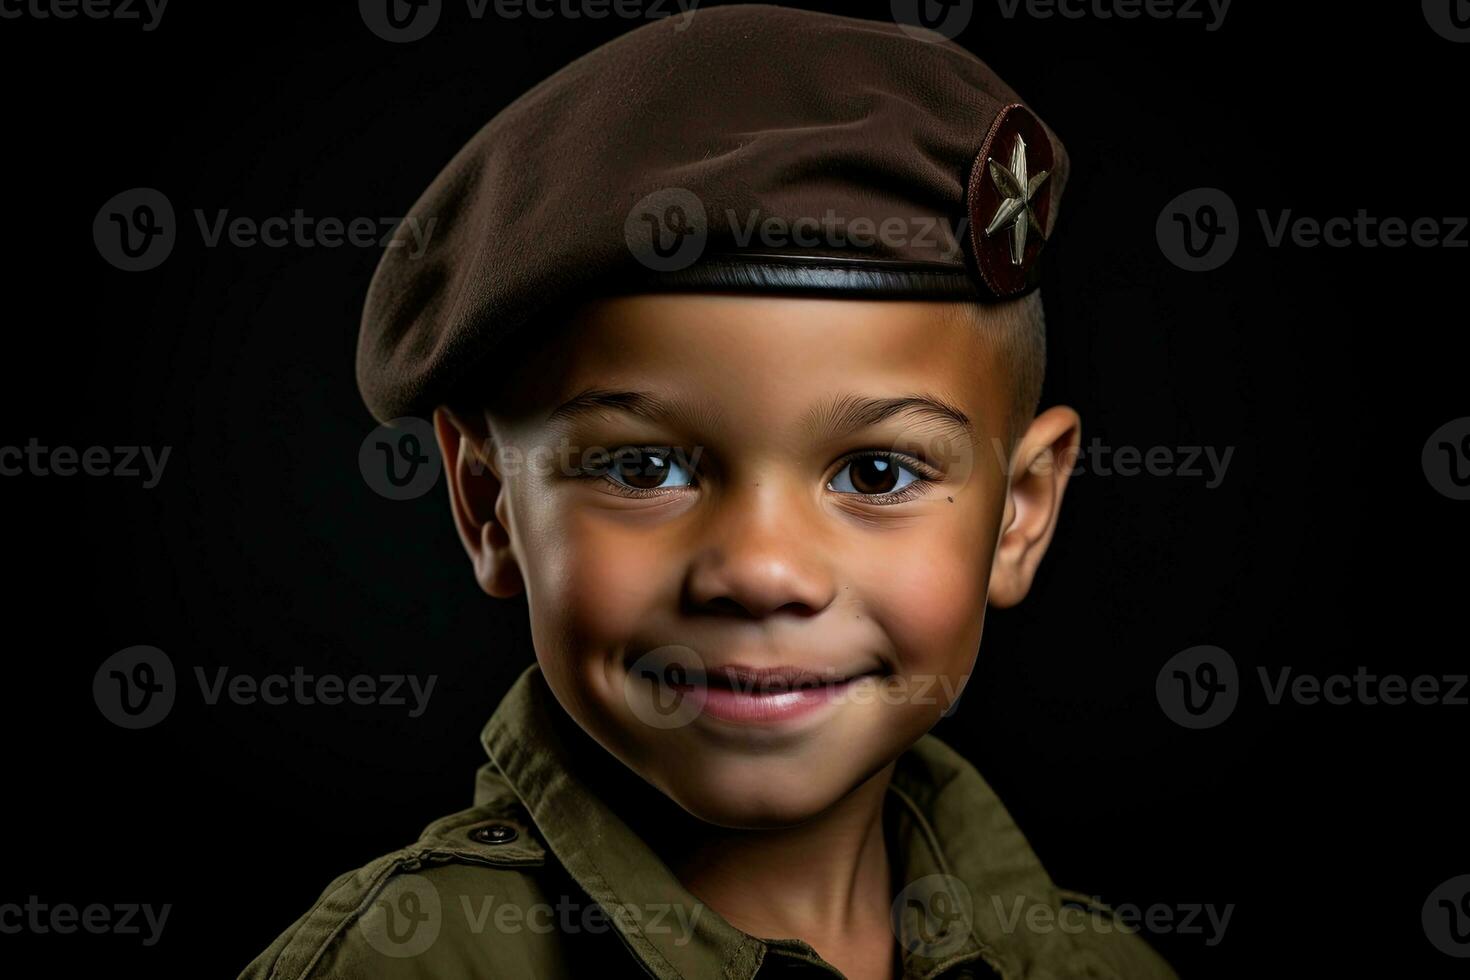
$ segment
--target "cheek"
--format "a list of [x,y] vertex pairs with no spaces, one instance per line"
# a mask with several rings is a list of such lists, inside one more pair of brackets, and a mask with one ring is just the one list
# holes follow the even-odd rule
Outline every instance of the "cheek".
[[519,549],[537,645],[561,656],[576,654],[595,656],[600,652],[619,651],[649,618],[666,592],[673,562],[647,527],[630,526],[596,509],[575,506],[570,499],[576,494],[542,492],[526,511],[526,547]]
[[976,653],[983,624],[996,525],[976,508],[967,508],[971,513],[957,512],[952,519],[922,522],[914,528],[873,544],[878,552],[860,566],[862,600],[883,627],[899,655],[905,672],[940,673],[964,673]]

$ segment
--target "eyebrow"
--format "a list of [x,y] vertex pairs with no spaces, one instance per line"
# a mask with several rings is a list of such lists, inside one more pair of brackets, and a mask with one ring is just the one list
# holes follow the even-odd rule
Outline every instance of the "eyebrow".
[[[848,395],[840,397],[825,406],[808,412],[803,421],[811,428],[836,436],[878,425],[899,415],[911,414],[960,435],[973,438],[975,431],[974,424],[965,412],[935,395],[912,394],[903,397],[877,398]],[[591,388],[579,393],[553,410],[548,417],[547,423],[567,422],[583,416],[615,411],[654,421],[708,422],[715,413],[701,406],[701,410],[638,391]]]
[[832,435],[842,435],[879,424],[900,415],[910,414],[933,423],[958,435],[973,438],[975,434],[975,427],[968,415],[957,407],[933,395],[912,394],[903,397],[883,398],[869,398],[853,395],[840,397],[822,409],[808,413],[806,421],[813,428],[825,430]]

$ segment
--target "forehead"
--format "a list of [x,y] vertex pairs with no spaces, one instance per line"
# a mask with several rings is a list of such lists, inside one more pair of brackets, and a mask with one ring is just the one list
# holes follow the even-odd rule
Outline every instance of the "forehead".
[[642,391],[701,404],[711,416],[779,425],[819,409],[823,403],[849,396],[897,398],[926,394],[957,405],[985,430],[999,429],[1006,402],[1007,379],[1002,378],[986,331],[954,303],[703,294],[661,294],[600,299],[574,313],[564,332],[529,365],[530,388],[515,400],[534,417],[589,389]]

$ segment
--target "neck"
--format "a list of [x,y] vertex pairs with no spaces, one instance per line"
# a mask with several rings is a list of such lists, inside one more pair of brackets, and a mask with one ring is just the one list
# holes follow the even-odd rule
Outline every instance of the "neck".
[[[623,766],[591,767],[585,778],[601,798],[620,800],[619,815],[648,843],[690,893],[747,935],[768,939],[802,939],[849,978],[896,976],[898,969],[890,915],[895,888],[884,829],[885,801],[896,763],[890,763],[824,812],[795,827],[753,830],[724,829],[696,818]],[[592,753],[595,743],[578,731]]]
[[884,800],[894,767],[891,763],[822,814],[794,827],[753,830],[734,830],[691,821],[689,834],[670,835],[676,842],[663,857],[686,888],[743,932],[762,938],[800,938],[819,951],[869,946],[875,936],[891,941],[889,920],[891,896],[890,866],[883,829]]

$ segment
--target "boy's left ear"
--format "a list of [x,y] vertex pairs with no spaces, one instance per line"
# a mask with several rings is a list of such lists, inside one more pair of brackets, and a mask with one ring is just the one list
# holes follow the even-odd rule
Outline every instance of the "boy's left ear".
[[1080,443],[1080,416],[1071,408],[1056,405],[1035,417],[1012,455],[1002,527],[992,565],[989,596],[990,604],[1000,609],[1016,605],[1026,596],[1053,534],[1067,482],[1075,464]]

